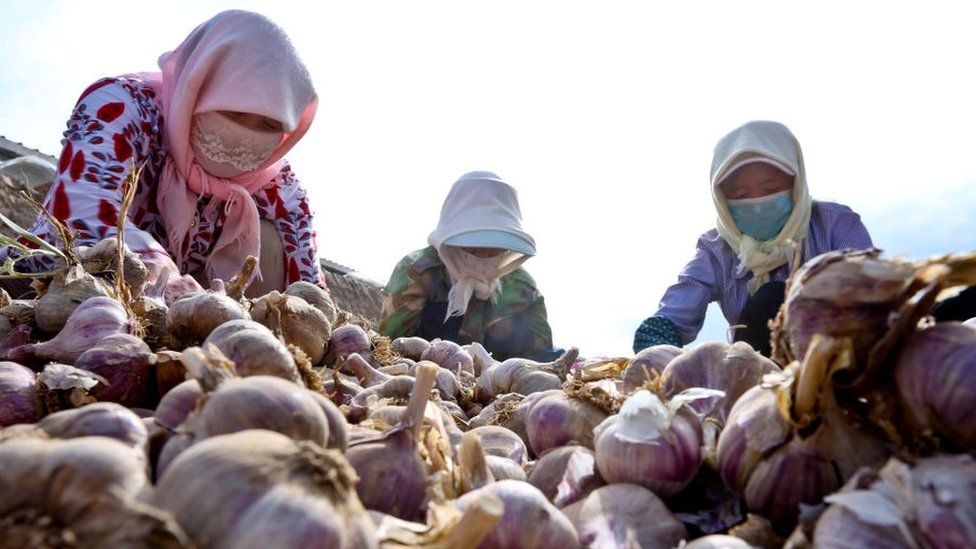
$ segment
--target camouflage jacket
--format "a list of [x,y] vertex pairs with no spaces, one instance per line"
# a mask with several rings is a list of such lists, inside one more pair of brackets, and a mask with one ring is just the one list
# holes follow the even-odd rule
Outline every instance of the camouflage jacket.
[[434,247],[428,247],[409,254],[397,264],[383,293],[383,307],[380,330],[382,334],[392,338],[408,336],[418,336],[430,339],[437,337],[445,338],[444,333],[456,330],[456,341],[461,344],[476,342],[482,343],[497,361],[516,356],[530,358],[552,348],[552,338],[543,297],[529,273],[521,268],[501,278],[501,292],[495,304],[472,297],[464,316],[444,321],[450,285],[445,267]]

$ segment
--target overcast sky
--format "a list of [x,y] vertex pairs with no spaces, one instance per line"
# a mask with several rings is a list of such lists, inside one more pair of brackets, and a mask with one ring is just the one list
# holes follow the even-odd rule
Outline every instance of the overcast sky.
[[[384,282],[400,257],[425,245],[447,191],[459,175],[470,170],[493,170],[518,189],[526,227],[537,241],[539,255],[525,264],[545,296],[557,346],[579,345],[587,355],[629,355],[633,330],[656,309],[660,296],[692,254],[697,237],[716,223],[707,187],[712,147],[729,130],[751,119],[777,119],[791,128],[802,144],[813,198],[843,202],[861,214],[879,247],[891,255],[921,256],[976,248],[976,85],[974,15],[954,4],[877,2],[465,2],[461,1],[235,2],[192,0],[149,4],[126,1],[4,1],[0,23],[0,134],[57,157],[64,124],[80,91],[102,76],[155,69],[158,55],[175,47],[198,24],[221,10],[235,7],[259,11],[279,23],[293,39],[316,84],[321,103],[312,129],[288,157],[310,194],[322,255]],[[726,322],[712,313],[700,340],[725,339]]]

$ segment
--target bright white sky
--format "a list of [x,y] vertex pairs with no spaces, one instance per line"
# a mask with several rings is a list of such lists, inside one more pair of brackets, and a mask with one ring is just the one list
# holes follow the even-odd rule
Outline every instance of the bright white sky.
[[[526,227],[536,239],[540,254],[526,264],[545,296],[557,346],[580,345],[584,354],[629,355],[634,328],[655,310],[662,293],[692,254],[697,235],[715,226],[707,182],[712,146],[729,130],[751,119],[774,119],[789,125],[803,145],[812,196],[846,203],[862,215],[877,244],[891,254],[918,256],[975,248],[976,210],[976,41],[972,13],[956,4],[877,2],[568,2],[492,1],[233,2],[189,0],[148,3],[126,1],[3,1],[0,17],[0,134],[56,156],[64,123],[80,91],[101,76],[154,69],[157,55],[176,46],[197,24],[224,9],[237,7],[261,12],[279,23],[291,36],[314,78],[321,104],[313,128],[289,156],[311,197],[322,255],[384,282],[400,257],[425,245],[449,186],[466,170],[493,170],[518,188]],[[724,339],[727,324],[712,312],[700,339]]]

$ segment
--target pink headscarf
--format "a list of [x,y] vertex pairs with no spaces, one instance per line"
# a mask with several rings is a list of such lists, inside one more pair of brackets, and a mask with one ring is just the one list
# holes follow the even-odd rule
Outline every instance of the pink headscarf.
[[[263,16],[246,11],[232,10],[223,12],[197,27],[175,50],[161,55],[158,62],[162,73],[140,74],[149,80],[162,104],[165,148],[169,152],[158,186],[157,203],[167,231],[170,251],[180,264],[184,259],[182,244],[195,215],[199,196],[208,195],[224,203],[226,216],[221,235],[206,264],[207,276],[228,280],[238,272],[249,254],[260,257],[260,223],[256,205],[251,195],[269,185],[281,168],[282,158],[305,134],[314,118],[317,98],[307,71],[283,30]],[[227,179],[208,174],[197,164],[190,143],[191,120],[194,114],[220,110],[235,111],[263,115],[283,124],[284,137],[269,159],[253,171]]]

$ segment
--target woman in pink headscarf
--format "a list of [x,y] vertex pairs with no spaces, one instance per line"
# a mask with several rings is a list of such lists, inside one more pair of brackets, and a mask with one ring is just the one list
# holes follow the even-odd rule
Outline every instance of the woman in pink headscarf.
[[[69,120],[56,177],[44,201],[44,207],[77,235],[77,244],[91,244],[116,234],[122,195],[121,184],[132,168],[145,166],[125,224],[125,242],[148,265],[153,283],[160,278],[168,302],[200,288],[196,280],[229,279],[238,272],[249,254],[260,258],[258,279],[252,284],[251,293],[263,293],[302,279],[325,287],[314,244],[315,234],[305,193],[283,157],[309,129],[318,102],[309,75],[284,31],[263,16],[245,11],[226,11],[198,26],[177,48],[159,57],[160,73],[131,74],[99,80],[82,93]],[[52,241],[52,229],[42,217],[30,228],[33,233]],[[19,270],[45,268],[32,258],[17,263]]]

